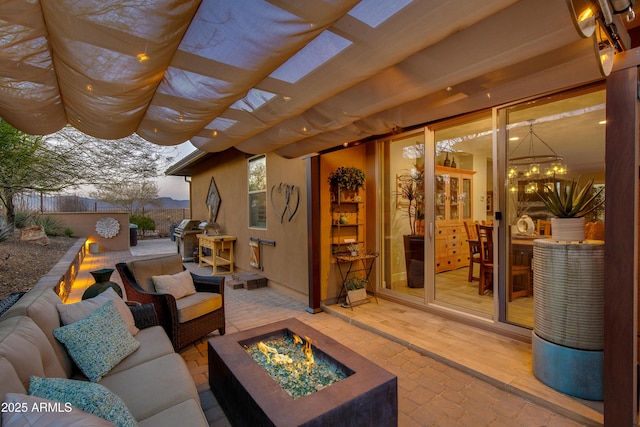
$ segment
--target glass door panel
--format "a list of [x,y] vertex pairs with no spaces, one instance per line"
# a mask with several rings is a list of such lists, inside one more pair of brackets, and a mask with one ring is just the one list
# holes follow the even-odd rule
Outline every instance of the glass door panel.
[[459,201],[460,197],[459,192],[459,177],[450,177],[450,193],[449,198],[450,214],[450,218],[452,221],[456,221],[460,219],[459,210]]
[[[433,199],[427,193],[427,200],[433,200],[433,217],[428,219],[428,223],[433,224],[433,276],[427,280],[427,284],[433,284],[433,303],[478,316],[492,317],[494,312],[493,292],[479,293],[480,266],[475,234],[475,225],[487,222],[492,218],[492,212],[486,212],[486,198],[487,190],[492,188],[492,175],[493,137],[491,112],[480,116],[476,116],[466,121],[458,121],[455,125],[439,127],[434,132],[434,146],[430,147],[433,158],[431,176]],[[446,162],[453,157],[456,162]],[[466,233],[468,228],[471,234]]]
[[436,220],[444,220],[446,217],[446,186],[445,177],[441,175],[435,175],[434,203],[435,215]]
[[382,289],[398,293],[400,297],[424,304],[425,268],[424,183],[424,130],[418,133],[406,134],[380,144],[383,191],[382,210],[381,215],[382,221],[380,233],[384,238],[381,248],[382,276]]
[[471,206],[470,202],[471,192],[471,179],[467,178],[463,178],[462,182],[462,193],[460,198],[462,205],[462,212],[463,220],[467,220],[471,219]]
[[[601,88],[592,88],[585,90],[558,94],[541,99],[510,106],[499,110],[499,121],[506,123],[503,143],[506,147],[506,164],[504,168],[506,179],[505,233],[505,256],[507,268],[505,274],[505,320],[512,324],[533,328],[533,300],[535,276],[535,264],[533,260],[533,247],[535,239],[548,239],[553,233],[548,221],[552,215],[545,207],[537,193],[543,186],[553,182],[560,186],[565,181],[580,177],[583,182],[593,178],[597,186],[604,186],[605,118],[605,91]],[[587,217],[586,222],[604,225],[604,205]]]

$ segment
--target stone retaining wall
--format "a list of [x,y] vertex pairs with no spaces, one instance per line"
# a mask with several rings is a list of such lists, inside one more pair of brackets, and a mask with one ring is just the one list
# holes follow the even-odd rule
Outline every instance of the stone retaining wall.
[[67,299],[70,293],[72,285],[77,275],[87,250],[87,238],[79,238],[76,242],[50,271],[38,281],[34,288],[45,287],[52,288],[60,297],[63,302]]

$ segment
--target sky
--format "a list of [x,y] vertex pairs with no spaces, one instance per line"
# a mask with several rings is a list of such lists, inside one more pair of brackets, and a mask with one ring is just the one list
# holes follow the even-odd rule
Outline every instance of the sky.
[[[178,200],[189,200],[189,184],[185,181],[184,177],[169,176],[165,176],[157,179],[159,197],[169,197]],[[195,147],[188,141],[175,147],[177,150],[177,154],[175,159],[172,164],[183,158],[190,153],[195,150]]]

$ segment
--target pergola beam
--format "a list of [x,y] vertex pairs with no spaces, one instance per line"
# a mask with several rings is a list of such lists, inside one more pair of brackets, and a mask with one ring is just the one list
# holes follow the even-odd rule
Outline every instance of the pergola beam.
[[639,148],[638,111],[638,66],[640,62],[640,50],[636,49],[617,55],[615,69],[608,78],[606,88],[606,170],[605,243],[605,299],[604,388],[604,420],[606,426],[626,426],[637,425],[638,404],[637,387],[637,375],[638,251]]

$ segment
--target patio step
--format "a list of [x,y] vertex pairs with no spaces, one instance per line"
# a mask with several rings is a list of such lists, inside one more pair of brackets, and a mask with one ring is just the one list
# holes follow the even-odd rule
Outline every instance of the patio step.
[[243,281],[232,279],[234,280],[226,280],[225,282],[226,286],[232,289],[239,289],[244,287],[244,283]]
[[233,274],[233,281],[238,281],[242,282],[244,289],[250,290],[259,288],[263,287],[267,287],[267,278],[257,273],[245,272],[241,272],[239,273]]

